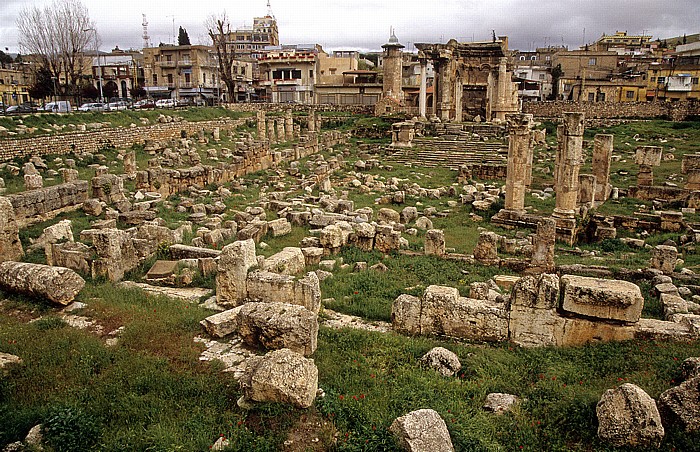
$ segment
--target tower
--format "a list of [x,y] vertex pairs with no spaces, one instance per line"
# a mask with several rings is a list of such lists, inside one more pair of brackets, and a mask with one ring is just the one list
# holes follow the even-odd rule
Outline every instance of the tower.
[[402,50],[405,46],[401,45],[392,28],[390,32],[391,34],[388,42],[382,46],[384,50],[383,67],[384,71],[383,84],[383,95],[385,100],[392,100],[397,103],[402,103],[404,99],[402,88]]

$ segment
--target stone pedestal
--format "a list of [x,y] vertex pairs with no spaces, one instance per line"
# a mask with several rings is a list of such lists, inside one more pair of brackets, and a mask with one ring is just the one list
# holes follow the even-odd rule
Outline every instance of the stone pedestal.
[[530,137],[532,122],[532,115],[526,114],[508,115],[509,127],[509,142],[507,172],[506,187],[505,209],[524,212],[524,202],[527,183],[527,167],[532,161],[533,156]]
[[43,177],[39,174],[24,174],[24,182],[26,190],[33,190],[43,188]]
[[129,177],[136,177],[137,168],[136,157],[135,151],[130,151],[132,152],[127,152],[124,156],[123,162],[124,168],[124,174]]
[[[68,168],[61,168],[59,171],[61,175],[63,183],[68,183],[76,181],[79,179],[79,174],[77,170]],[[134,175],[135,177],[135,172]]]
[[588,207],[588,208],[593,207],[595,199],[595,195],[597,187],[597,178],[593,175],[583,174],[579,176],[579,185],[578,204]]
[[582,162],[582,150],[584,127],[584,113],[580,112],[564,112],[563,124],[558,127],[557,134],[559,143],[556,155],[555,168],[555,182],[556,204],[553,216],[561,218],[574,218],[578,197],[579,170]]
[[595,199],[596,202],[604,202],[609,198],[612,188],[609,182],[610,178],[610,172],[611,160],[613,149],[613,135],[603,134],[597,134],[594,138],[594,146],[592,164],[592,170],[593,174],[596,178]]

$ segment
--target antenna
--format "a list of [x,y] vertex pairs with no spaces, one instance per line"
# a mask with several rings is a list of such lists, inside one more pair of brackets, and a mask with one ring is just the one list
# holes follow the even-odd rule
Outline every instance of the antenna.
[[175,25],[174,23],[175,15],[168,15],[165,17],[172,18],[172,28],[171,43],[172,45],[176,45],[175,30]]
[[148,22],[145,14],[142,14],[143,20],[142,24],[143,30],[143,44],[144,48],[151,47],[150,40],[150,38],[148,34]]
[[267,15],[273,18],[274,19],[275,17],[271,7],[270,0],[268,0],[267,3]]

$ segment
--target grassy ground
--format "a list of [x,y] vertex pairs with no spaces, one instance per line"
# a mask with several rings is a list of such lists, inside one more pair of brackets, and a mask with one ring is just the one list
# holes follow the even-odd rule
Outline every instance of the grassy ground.
[[[435,408],[446,421],[457,451],[554,450],[615,450],[597,440],[595,406],[603,392],[624,382],[636,383],[654,397],[678,383],[681,361],[700,354],[700,343],[629,342],[562,348],[521,349],[508,343],[485,344],[321,328],[315,360],[326,396],[304,411],[270,403],[245,411],[235,405],[240,393],[237,383],[215,363],[201,363],[198,358],[203,347],[192,339],[202,332],[198,322],[212,312],[181,301],[155,297],[87,278],[87,285],[78,298],[88,306],[77,313],[97,321],[103,332],[80,331],[66,325],[53,307],[27,298],[5,294],[0,307],[0,351],[21,356],[25,363],[0,376],[0,446],[21,439],[34,424],[45,423],[48,443],[54,451],[91,450],[205,451],[222,435],[232,442],[229,450],[246,451],[300,450],[381,451],[397,450],[387,430],[394,418],[419,408]],[[325,307],[371,320],[389,321],[392,301],[402,293],[420,295],[428,284],[455,286],[466,296],[471,282],[484,281],[505,270],[428,257],[412,257],[346,248],[338,255],[346,262],[384,263],[387,273],[337,268],[322,284],[322,298],[332,298]],[[663,178],[679,172],[682,152],[697,152],[700,130],[694,123],[643,122],[586,132],[588,140],[596,133],[615,133],[615,153],[623,156],[617,167],[629,169],[628,183],[634,183],[633,146],[660,142],[676,159],[664,161],[656,171]],[[432,218],[435,227],[445,229],[447,247],[468,255],[478,240],[478,226],[513,238],[515,232],[496,229],[488,220],[473,222],[468,206],[449,207],[447,203],[459,198],[416,199],[409,196],[405,205],[452,211],[446,218]],[[560,250],[556,255],[557,264],[580,263],[639,269],[649,263],[649,251],[632,249],[616,239],[593,245],[579,244],[579,249],[597,254],[585,257]],[[393,171],[371,170],[370,174],[385,182],[393,176],[430,189],[455,184],[456,173],[444,169],[410,168],[392,164]],[[258,172],[240,179],[244,188],[224,201],[231,212],[255,205],[267,178],[277,175],[288,187],[292,182],[283,164],[277,171]],[[443,346],[457,353],[464,367],[457,377],[447,378],[420,366],[418,359],[433,346]],[[481,410],[489,392],[509,392],[524,399],[513,413],[497,416]],[[332,177],[337,190],[346,190],[357,207],[389,207],[400,211],[404,206],[374,204],[381,192],[362,193],[350,187],[343,171]],[[700,451],[700,434],[686,434],[671,428],[660,450]],[[74,235],[88,226],[88,220],[77,211],[21,231],[24,247],[47,226],[66,217],[74,222]],[[263,239],[270,247],[257,253],[268,256],[310,234],[306,228],[294,228],[290,236]],[[598,212],[630,215],[649,203],[626,198],[604,204]],[[645,298],[644,317],[661,318],[662,312],[648,281],[639,283]],[[158,214],[173,228],[188,216],[162,207]],[[543,213],[554,208],[554,199],[541,201],[528,196],[526,204]],[[355,142],[342,150],[349,167],[361,156]],[[553,166],[553,151],[538,149],[538,168]],[[679,241],[680,233],[652,235],[646,242],[654,246],[668,239]],[[124,327],[117,346],[108,347],[104,341],[119,327]],[[535,173],[538,188],[551,184],[551,174]],[[691,249],[682,254],[689,266],[700,260]],[[422,249],[423,231],[409,241],[413,249]],[[115,150],[104,150],[107,163],[118,162]],[[43,262],[43,251],[28,254],[28,261]],[[128,277],[138,280],[148,268],[145,264]],[[141,170],[147,165],[141,149],[136,149]],[[364,120],[359,125],[383,128],[385,124]],[[619,231],[620,236],[635,237],[643,231]],[[339,126],[352,128],[352,119],[341,118]],[[226,148],[235,137],[226,136],[218,146]],[[78,169],[89,177],[87,162]],[[185,194],[170,199],[175,206]],[[200,284],[212,286],[211,277]]]

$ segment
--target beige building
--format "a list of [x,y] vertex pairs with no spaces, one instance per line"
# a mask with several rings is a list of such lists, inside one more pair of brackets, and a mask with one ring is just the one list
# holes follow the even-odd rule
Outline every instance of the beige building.
[[0,68],[0,102],[6,107],[13,105],[18,105],[30,101],[30,97],[28,91],[34,80],[29,70],[20,70],[5,68]]
[[258,59],[263,55],[266,48],[272,46],[279,46],[279,34],[276,19],[270,14],[263,17],[258,17],[253,19],[253,26],[249,28],[244,27],[230,33],[228,37],[228,41],[232,46],[237,57],[245,58]]
[[[587,101],[591,91],[585,86],[602,86],[597,82],[611,81],[618,68],[618,54],[614,52],[578,50],[580,51],[562,51],[555,54],[552,62],[553,66],[559,73],[556,90],[559,99],[582,101]],[[594,95],[593,101],[600,101],[607,100],[609,95],[601,91],[601,96]]]
[[212,47],[199,45],[183,46],[164,46],[143,49],[145,83],[144,88],[150,96],[162,98],[172,98],[176,100],[206,101],[210,102],[219,98],[222,90],[219,81],[218,68]]
[[259,58],[258,62],[260,73],[260,100],[276,103],[314,104],[314,88],[316,84],[319,71],[319,55],[324,52],[319,45],[284,45],[270,48]]

